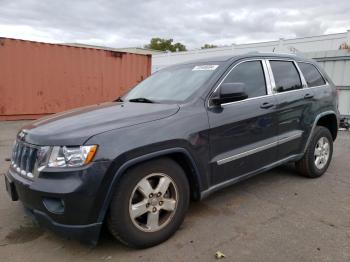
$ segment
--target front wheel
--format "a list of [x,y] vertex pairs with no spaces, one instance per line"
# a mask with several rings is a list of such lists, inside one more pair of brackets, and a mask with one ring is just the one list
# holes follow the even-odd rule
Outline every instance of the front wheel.
[[332,136],[330,132],[327,128],[320,126],[316,126],[313,136],[311,140],[303,158],[295,163],[298,171],[303,175],[307,177],[314,178],[322,176],[326,171],[330,163],[332,157],[333,151],[333,140]]
[[107,224],[109,229],[112,234],[123,243],[131,247],[142,248],[153,246],[162,242],[169,238],[178,228],[182,222],[189,204],[189,187],[186,175],[181,167],[171,159],[163,158],[144,163],[132,168],[125,173],[115,189],[115,193],[112,200]]

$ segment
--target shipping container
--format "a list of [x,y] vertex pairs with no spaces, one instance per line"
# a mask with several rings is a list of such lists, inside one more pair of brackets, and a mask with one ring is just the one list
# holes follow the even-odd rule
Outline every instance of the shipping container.
[[82,47],[77,47],[60,44],[52,44],[5,38],[0,38],[0,120],[29,119],[35,119],[41,116],[58,112],[77,107],[109,101],[113,100],[150,75],[151,71],[151,56],[124,52]]

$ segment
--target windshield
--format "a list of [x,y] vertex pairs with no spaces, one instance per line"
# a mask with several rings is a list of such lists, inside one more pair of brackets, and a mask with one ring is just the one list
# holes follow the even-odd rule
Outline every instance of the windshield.
[[218,65],[195,65],[183,65],[162,70],[155,73],[137,85],[128,93],[123,98],[124,101],[139,102],[146,101],[150,102],[171,101],[183,101],[190,97],[197,90],[204,84],[218,67]]

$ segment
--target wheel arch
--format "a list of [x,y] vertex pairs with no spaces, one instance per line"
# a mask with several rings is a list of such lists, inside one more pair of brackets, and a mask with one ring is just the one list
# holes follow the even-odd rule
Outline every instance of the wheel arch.
[[179,164],[183,168],[189,183],[190,189],[190,194],[192,199],[196,200],[200,200],[200,193],[202,188],[202,184],[197,166],[192,156],[186,149],[182,148],[171,148],[151,153],[134,158],[127,161],[122,165],[118,169],[113,177],[112,181],[110,185],[98,217],[98,222],[103,222],[111,201],[113,194],[115,186],[122,177],[125,172],[130,168],[143,162],[149,161],[158,158],[167,157],[173,160]]
[[328,129],[332,135],[333,141],[336,139],[338,131],[338,123],[337,118],[335,113],[331,113],[323,115],[317,120],[316,126],[322,126]]
[[[332,134],[333,140],[335,140],[337,135],[338,129],[338,119],[337,114],[333,111],[326,111],[321,113],[316,116],[313,124],[308,138],[303,151],[303,154],[305,154],[315,130],[316,126],[320,125],[323,126],[322,124],[325,124],[326,122],[325,120],[321,120],[322,119],[327,119],[330,117],[336,121],[335,124],[335,130],[332,130],[336,133]],[[324,127],[328,128],[327,126]],[[330,131],[331,133],[333,132],[331,131]],[[320,119],[321,121],[320,123]]]

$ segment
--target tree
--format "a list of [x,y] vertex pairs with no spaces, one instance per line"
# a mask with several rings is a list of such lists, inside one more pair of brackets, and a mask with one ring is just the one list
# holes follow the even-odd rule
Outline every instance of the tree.
[[173,39],[172,39],[153,38],[152,38],[149,44],[148,44],[143,47],[150,49],[157,50],[174,52],[183,51],[187,51],[186,46],[178,42],[173,44]]
[[343,43],[339,46],[339,50],[346,50],[350,51],[350,47],[347,43]]
[[207,49],[211,48],[215,48],[218,46],[211,44],[206,44],[202,46],[201,49]]

